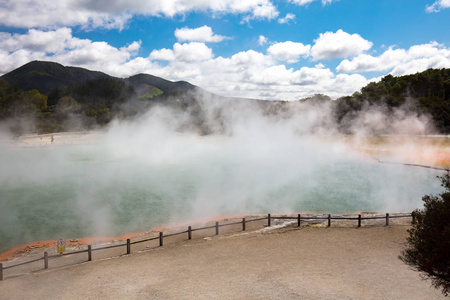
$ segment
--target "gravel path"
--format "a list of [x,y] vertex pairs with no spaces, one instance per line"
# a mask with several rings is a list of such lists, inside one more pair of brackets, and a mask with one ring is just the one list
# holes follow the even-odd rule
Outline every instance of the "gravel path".
[[445,299],[440,292],[429,286],[431,282],[421,280],[418,273],[409,269],[397,257],[404,245],[408,226],[391,226],[386,227],[340,228],[289,227],[273,230],[259,230],[185,240],[125,256],[40,271],[13,278],[0,282],[0,299],[198,299],[422,299]]

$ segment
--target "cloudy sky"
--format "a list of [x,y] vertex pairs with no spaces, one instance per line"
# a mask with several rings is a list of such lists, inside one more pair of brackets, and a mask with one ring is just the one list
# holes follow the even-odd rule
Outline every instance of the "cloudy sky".
[[184,80],[220,95],[267,99],[297,99],[321,93],[336,97],[350,95],[371,81],[388,74],[399,76],[418,72],[431,68],[450,68],[450,0],[57,0],[0,0],[0,76],[32,60],[54,61],[69,66],[77,66],[104,72],[114,76],[125,77],[139,73],[147,73],[175,81]]

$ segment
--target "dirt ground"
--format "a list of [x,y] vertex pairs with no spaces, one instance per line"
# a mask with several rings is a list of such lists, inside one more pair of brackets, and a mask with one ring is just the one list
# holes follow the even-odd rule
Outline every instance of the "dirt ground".
[[145,248],[141,251],[109,259],[102,259],[64,267],[57,267],[8,278],[0,283],[0,299],[212,299],[443,299],[441,292],[431,287],[430,282],[421,280],[418,273],[410,269],[397,258],[404,246],[408,226],[399,225],[386,227],[333,227],[329,228],[311,227],[291,227],[242,231],[215,236],[199,237],[189,240],[184,239],[159,247]]

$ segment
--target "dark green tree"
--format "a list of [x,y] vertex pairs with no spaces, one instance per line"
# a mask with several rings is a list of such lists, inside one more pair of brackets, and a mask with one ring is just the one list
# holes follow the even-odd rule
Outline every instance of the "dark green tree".
[[397,109],[401,109],[408,112],[414,111],[419,116],[425,114],[431,116],[436,127],[441,133],[450,133],[450,69],[429,69],[424,72],[397,77],[390,75],[385,76],[378,82],[372,82],[351,96],[343,97],[339,98],[335,103],[335,118],[339,125],[342,131],[347,132],[348,129],[346,125],[354,120],[359,116],[359,112],[365,109],[376,108],[381,108],[388,114],[392,114]]
[[425,195],[422,199],[424,202],[424,209],[413,211],[416,221],[413,227],[409,231],[409,236],[407,239],[407,248],[403,251],[399,257],[402,261],[414,269],[420,272],[423,279],[430,279],[435,288],[442,289],[442,293],[447,297],[450,292],[450,174],[448,169],[444,176],[439,177],[445,190],[438,196]]

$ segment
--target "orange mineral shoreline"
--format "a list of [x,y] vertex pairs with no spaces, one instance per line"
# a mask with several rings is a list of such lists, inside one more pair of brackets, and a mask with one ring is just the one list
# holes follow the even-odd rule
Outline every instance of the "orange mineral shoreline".
[[[73,239],[65,239],[65,246],[71,246],[86,245],[100,243],[106,243],[114,241],[124,241],[128,239],[135,238],[150,233],[171,230],[195,224],[202,224],[219,221],[248,217],[248,215],[243,215],[241,216],[226,216],[211,218],[210,219],[193,222],[187,222],[153,228],[149,231],[128,234],[115,237],[88,237]],[[59,240],[45,240],[43,241],[35,241],[27,243],[23,245],[12,248],[0,254],[0,261],[5,261],[14,258],[23,256],[30,253],[35,250],[42,249],[56,248]],[[259,217],[263,215],[254,214],[253,216]]]
[[400,163],[410,164],[414,164],[428,166],[432,166],[444,168],[450,168],[450,152],[443,150],[435,150],[431,152],[423,152],[417,151],[417,153],[401,154],[388,150],[383,150],[367,148],[360,148],[360,151],[364,152],[373,157],[378,157],[383,156],[388,158],[391,157],[397,158]]
[[[16,247],[10,249],[0,254],[0,261],[4,261],[13,258],[22,256],[31,252],[38,249],[46,249],[55,247],[56,249],[59,240],[46,240],[44,241],[36,241],[32,242]],[[76,239],[65,239],[65,246],[73,246],[80,245],[114,241],[115,240],[120,241],[136,237],[145,234],[145,231],[140,233],[135,233],[124,235],[117,237],[88,237]]]
[[386,162],[403,163],[408,165],[412,165],[442,168],[450,168],[450,136],[444,136],[439,138],[435,137],[419,136],[385,136],[383,137],[371,137],[360,143],[355,143],[355,149],[359,152],[365,154],[379,162]]

